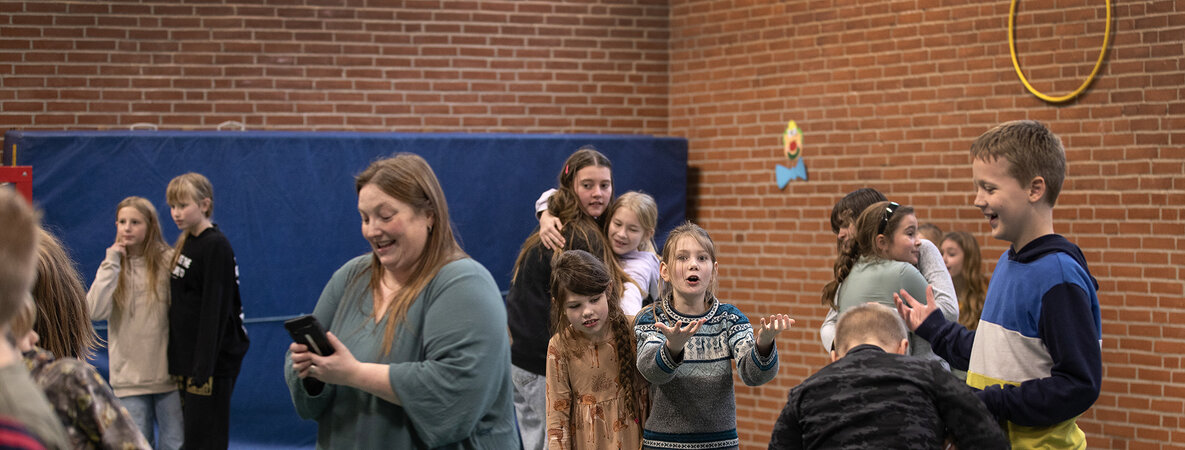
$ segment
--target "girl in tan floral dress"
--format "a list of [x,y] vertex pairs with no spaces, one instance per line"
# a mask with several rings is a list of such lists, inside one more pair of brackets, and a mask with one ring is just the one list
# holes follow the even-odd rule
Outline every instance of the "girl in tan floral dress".
[[553,449],[637,449],[641,447],[641,427],[647,407],[647,384],[635,367],[636,346],[631,319],[623,314],[620,307],[620,293],[614,291],[611,277],[602,262],[582,249],[563,252],[553,263],[551,283],[553,336],[549,341],[546,370],[548,447]]

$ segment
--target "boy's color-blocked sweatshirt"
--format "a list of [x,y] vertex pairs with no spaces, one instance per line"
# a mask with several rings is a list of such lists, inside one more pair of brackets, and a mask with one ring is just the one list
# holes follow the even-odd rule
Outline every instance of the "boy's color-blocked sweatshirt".
[[1097,294],[1098,282],[1091,276],[1081,250],[1060,235],[1050,234],[1036,239],[1017,252],[1011,249],[1002,255],[992,276],[978,330],[972,333],[955,322],[948,322],[939,314],[931,314],[916,332],[930,341],[935,352],[947,359],[953,367],[968,370],[967,384],[980,390],[977,394],[998,420],[1005,421],[1012,445],[1017,448],[1085,448],[1085,434],[1076,426],[1076,418],[1088,409],[1098,397],[1101,386],[1101,315]]

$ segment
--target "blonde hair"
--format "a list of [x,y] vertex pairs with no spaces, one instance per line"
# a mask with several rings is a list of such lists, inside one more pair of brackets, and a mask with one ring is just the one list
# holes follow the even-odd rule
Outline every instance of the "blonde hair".
[[[443,191],[432,169],[422,157],[409,153],[400,153],[392,157],[375,161],[355,178],[356,193],[368,185],[373,185],[387,195],[411,206],[418,213],[434,219],[434,226],[429,228],[424,250],[414,263],[409,282],[394,297],[387,308],[388,321],[384,331],[382,351],[385,355],[391,351],[396,329],[406,318],[407,312],[416,298],[444,265],[467,256],[456,241],[449,218],[448,208]],[[379,293],[384,270],[378,256],[372,253],[369,286],[372,292]],[[381,312],[374,311],[377,318]]]
[[[708,254],[713,264],[710,269],[715,276],[715,264],[717,260],[717,255],[714,243],[708,233],[702,228],[692,222],[688,221],[673,229],[668,235],[661,254],[661,261],[669,268],[673,262],[672,258],[679,241],[685,238],[694,239]],[[639,318],[651,308],[665,309],[664,302],[673,300],[673,289],[670,282],[663,282],[660,300],[648,306],[638,313]],[[704,302],[711,302],[718,284],[718,277],[713,276],[711,282],[706,288]]]
[[631,191],[621,195],[609,206],[604,215],[606,219],[603,226],[604,233],[608,236],[610,224],[615,213],[621,208],[627,208],[635,214],[639,223],[643,229],[644,236],[637,250],[655,252],[656,247],[653,239],[657,224],[657,206],[653,197],[642,192]]
[[[205,176],[193,172],[189,172],[173,178],[167,186],[166,195],[167,201],[170,206],[189,202],[199,203],[203,200],[209,199],[209,206],[202,212],[206,218],[212,217],[214,207],[213,190],[212,184]],[[175,267],[189,235],[188,230],[182,230],[174,246],[175,251],[168,268]]]
[[0,231],[0,271],[0,332],[14,315],[19,302],[25,301],[36,278],[36,266],[34,260],[39,244],[39,218],[26,200],[10,188],[0,186]]
[[[149,297],[153,302],[168,301],[168,276],[170,269],[169,262],[171,258],[169,253],[172,249],[163,238],[161,227],[156,209],[151,202],[142,197],[131,196],[122,200],[116,207],[116,215],[124,208],[133,208],[145,218],[146,234],[137,251],[146,262],[147,277],[145,278]],[[118,278],[116,288],[113,295],[116,303],[122,307],[127,305],[127,291],[129,282],[128,257],[125,253],[123,257],[123,264]]]
[[871,340],[879,343],[882,348],[891,348],[896,346],[909,335],[904,323],[900,316],[887,306],[877,303],[867,303],[850,308],[839,316],[836,326],[835,343],[835,351],[840,354],[846,354],[851,348]]
[[71,357],[81,359],[89,358],[100,345],[100,341],[89,319],[85,296],[86,292],[74,262],[60,242],[53,234],[42,228],[40,234],[38,256],[38,277],[33,289],[33,298],[37,308],[37,316],[43,319],[35,322],[33,328],[40,335],[42,347],[54,354],[56,358]]

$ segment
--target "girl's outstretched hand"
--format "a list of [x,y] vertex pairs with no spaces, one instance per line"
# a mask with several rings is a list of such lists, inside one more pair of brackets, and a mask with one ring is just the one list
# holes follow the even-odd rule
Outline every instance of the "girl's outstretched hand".
[[896,305],[899,313],[910,330],[915,331],[925,320],[931,314],[938,309],[934,294],[932,285],[927,285],[926,292],[927,303],[923,305],[918,302],[907,292],[903,289],[898,293],[893,294]]
[[539,219],[540,225],[540,239],[543,245],[547,248],[557,252],[562,250],[566,243],[561,232],[563,225],[559,219],[545,210],[541,214]]
[[656,321],[655,325],[666,338],[666,345],[668,350],[672,356],[677,356],[682,354],[684,346],[708,318],[703,318],[689,322],[685,327],[681,321],[676,321],[673,326],[667,326],[665,323]]
[[765,318],[761,318],[757,338],[759,349],[763,349],[763,353],[768,353],[768,346],[772,344],[776,336],[783,331],[789,330],[796,321],[785,314],[775,314]]

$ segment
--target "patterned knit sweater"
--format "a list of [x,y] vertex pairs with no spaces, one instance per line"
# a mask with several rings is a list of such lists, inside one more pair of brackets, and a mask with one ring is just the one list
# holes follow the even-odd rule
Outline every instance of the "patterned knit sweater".
[[[651,409],[643,430],[643,448],[668,449],[725,449],[739,447],[731,360],[735,359],[742,381],[752,387],[771,381],[777,373],[778,361],[776,346],[765,358],[759,354],[752,327],[746,316],[735,307],[712,298],[708,310],[704,315],[693,316],[677,313],[669,297],[642,311],[634,322],[638,345],[638,369],[650,383]],[[672,326],[677,320],[687,323],[704,317],[708,319],[685,345],[680,359],[676,359],[665,347],[666,337],[655,326],[656,320]]]

